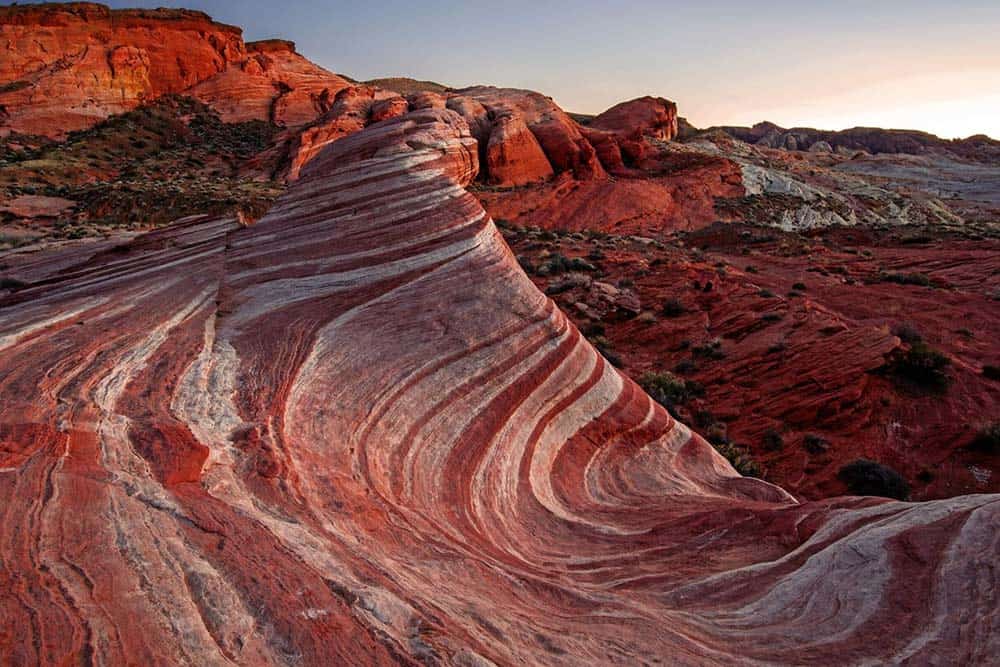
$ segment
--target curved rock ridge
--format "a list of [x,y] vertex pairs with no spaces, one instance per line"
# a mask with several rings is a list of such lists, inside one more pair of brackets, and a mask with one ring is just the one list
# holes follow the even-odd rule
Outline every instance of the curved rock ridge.
[[724,460],[608,363],[528,280],[477,200],[464,189],[478,173],[478,145],[461,115],[432,107],[371,125],[325,148],[266,216],[250,228],[226,219],[193,218],[123,245],[38,277],[0,303],[0,660],[15,664],[58,664],[80,659],[113,664],[682,664],[986,664],[1000,649],[995,595],[1000,497],[970,496],[918,505],[852,497],[802,505],[774,485],[737,476]]

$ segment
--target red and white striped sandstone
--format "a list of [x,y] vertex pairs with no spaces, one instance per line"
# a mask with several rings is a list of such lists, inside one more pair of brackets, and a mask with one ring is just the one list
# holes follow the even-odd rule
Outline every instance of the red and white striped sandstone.
[[918,505],[852,497],[802,505],[770,483],[739,477],[712,448],[671,417],[601,357],[522,272],[478,201],[464,190],[478,172],[477,146],[464,119],[449,109],[425,109],[369,126],[325,148],[265,218],[249,228],[224,219],[190,219],[37,280],[0,303],[0,662],[18,664],[92,661],[108,664],[775,664],[984,664],[1000,652],[996,562],[1000,498],[974,495]]

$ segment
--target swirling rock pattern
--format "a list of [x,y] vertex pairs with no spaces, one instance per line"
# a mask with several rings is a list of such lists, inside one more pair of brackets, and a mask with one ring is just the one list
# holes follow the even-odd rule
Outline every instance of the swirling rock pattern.
[[225,219],[191,219],[45,275],[5,298],[0,313],[0,662],[16,664],[86,662],[109,664],[541,664],[986,663],[1000,651],[996,600],[997,496],[971,496],[918,505],[853,498],[803,505],[772,484],[739,477],[707,444],[673,419],[602,358],[522,273],[486,213],[464,188],[477,173],[477,146],[463,118],[447,109],[425,109],[370,126],[327,147],[265,218],[250,228]]

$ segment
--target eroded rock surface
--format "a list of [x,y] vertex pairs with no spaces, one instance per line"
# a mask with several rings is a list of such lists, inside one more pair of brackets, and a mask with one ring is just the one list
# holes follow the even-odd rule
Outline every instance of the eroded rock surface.
[[228,66],[224,71],[191,88],[186,92],[217,110],[225,122],[240,122],[252,120],[265,120],[281,126],[300,126],[313,121],[331,108],[337,93],[351,85],[345,79],[313,63],[296,52],[294,43],[282,40],[247,43],[247,58]]
[[112,10],[102,5],[87,3],[52,4],[0,7],[0,130],[54,136],[91,126],[111,114],[121,113],[164,94],[180,92],[222,71],[246,55],[240,29],[217,23],[201,12],[182,10]]
[[87,658],[106,663],[374,664],[434,662],[445,664],[827,663],[987,663],[1000,649],[994,590],[1000,499],[982,494],[916,505],[853,497],[802,505],[776,486],[739,476],[708,444],[670,416],[594,350],[560,311],[529,282],[478,201],[464,189],[477,174],[478,148],[466,121],[450,109],[428,109],[374,124],[332,144],[304,168],[300,179],[255,226],[243,227],[228,219],[192,219],[61,267],[8,294],[0,304],[0,651],[3,662],[57,664]]
[[52,4],[0,7],[0,131],[60,137],[71,131],[90,127],[111,115],[128,111],[167,94],[187,93],[213,106],[227,122],[262,120],[290,126],[307,124],[329,108],[337,92],[349,82],[299,56],[291,42],[273,40],[244,44],[240,28],[217,23],[201,12],[185,10],[113,10],[95,3]]

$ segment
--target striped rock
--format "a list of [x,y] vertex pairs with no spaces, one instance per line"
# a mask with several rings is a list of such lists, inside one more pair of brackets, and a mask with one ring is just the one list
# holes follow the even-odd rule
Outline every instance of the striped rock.
[[46,272],[36,262],[30,283],[0,301],[0,662],[6,664],[509,664],[985,664],[1000,653],[996,590],[998,497],[970,496],[918,505],[852,497],[803,505],[774,485],[739,477],[712,448],[671,417],[601,357],[523,273],[477,200],[465,190],[477,171],[477,145],[462,117],[447,109],[426,109],[378,123],[334,143],[304,168],[301,179],[251,228],[226,219],[192,219]]

